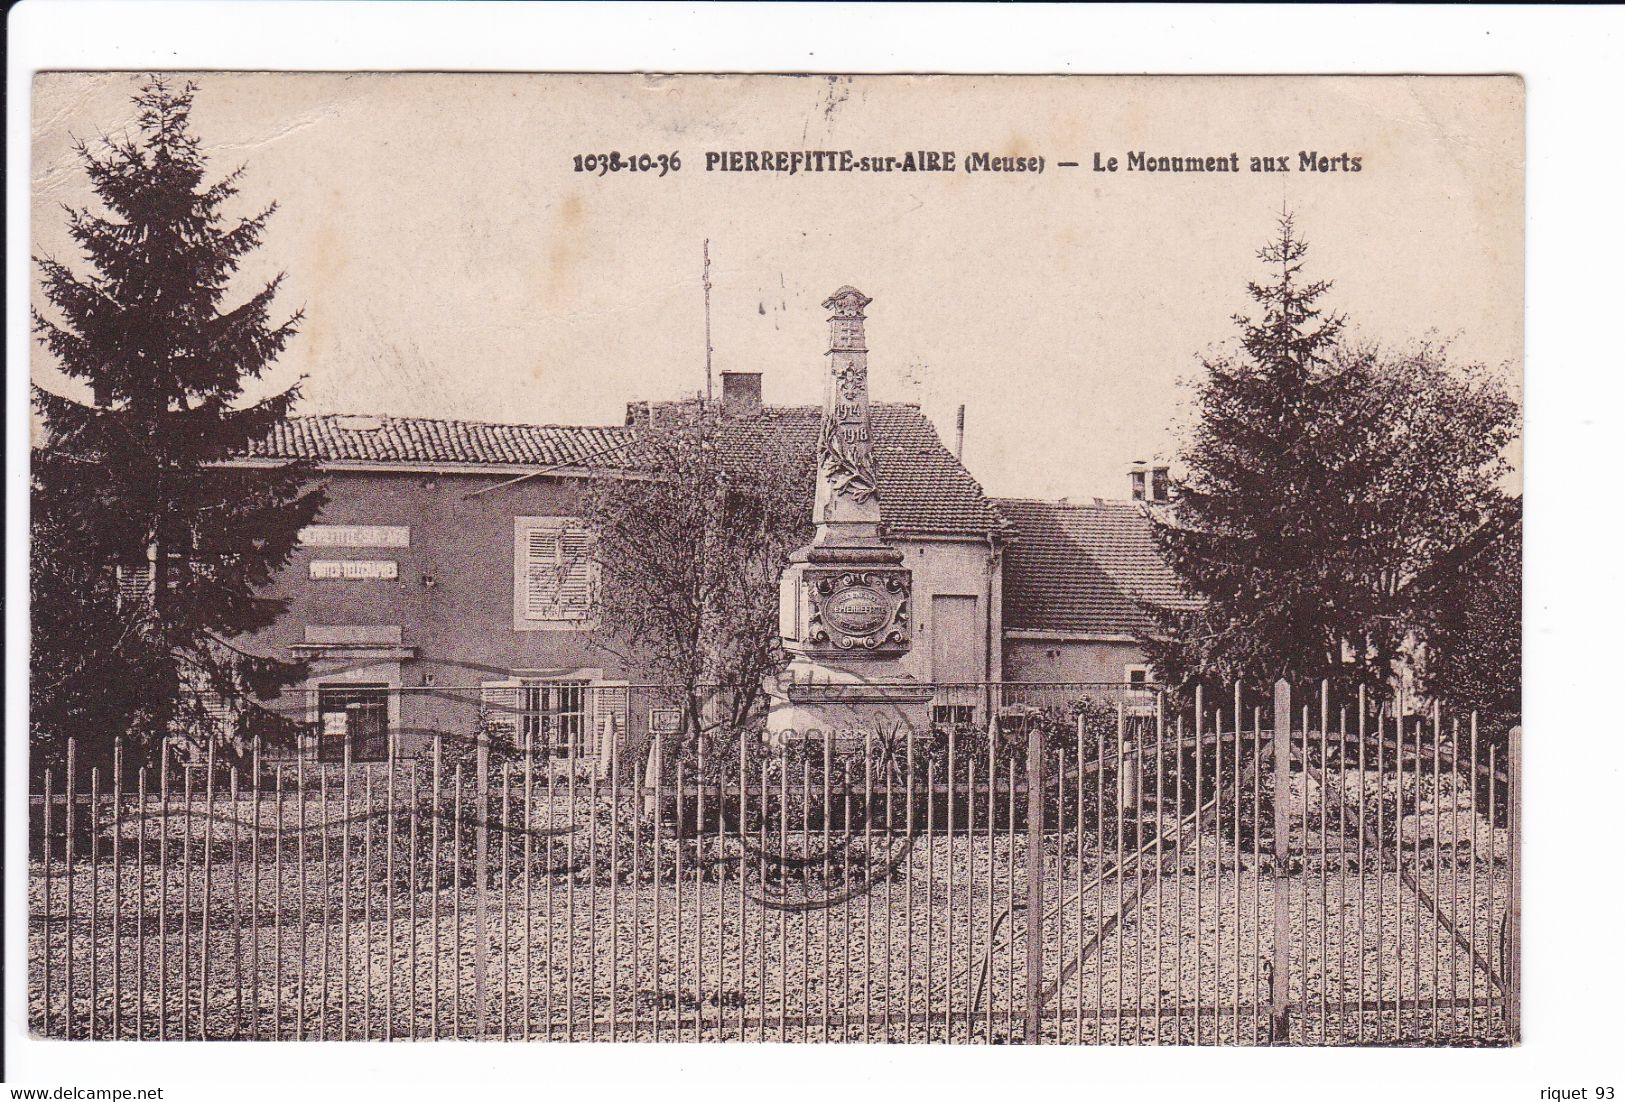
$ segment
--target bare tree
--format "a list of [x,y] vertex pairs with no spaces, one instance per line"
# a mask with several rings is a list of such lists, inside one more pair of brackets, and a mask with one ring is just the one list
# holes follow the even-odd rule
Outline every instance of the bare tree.
[[718,742],[730,742],[765,716],[764,678],[781,670],[786,660],[778,634],[778,579],[790,552],[810,539],[813,474],[812,441],[780,424],[771,411],[741,419],[705,402],[659,407],[651,423],[640,428],[633,450],[640,477],[601,480],[590,494],[586,511],[602,570],[598,608],[607,638],[598,643],[640,674],[680,692],[683,723],[677,742],[663,758],[669,763]]

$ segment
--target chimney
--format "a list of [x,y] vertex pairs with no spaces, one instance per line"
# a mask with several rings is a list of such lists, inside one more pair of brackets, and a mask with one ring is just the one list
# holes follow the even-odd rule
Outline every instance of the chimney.
[[960,404],[957,412],[955,457],[963,462],[963,451],[965,427],[965,404]]
[[1152,465],[1143,460],[1136,460],[1129,466],[1130,494],[1131,500],[1165,505],[1170,500],[1170,489],[1169,466],[1162,464]]
[[651,421],[651,413],[650,402],[646,401],[631,401],[627,403],[625,423],[627,427],[647,427]]
[[762,397],[761,388],[762,372],[722,371],[721,375],[723,386],[723,410],[729,416],[756,416],[762,412]]

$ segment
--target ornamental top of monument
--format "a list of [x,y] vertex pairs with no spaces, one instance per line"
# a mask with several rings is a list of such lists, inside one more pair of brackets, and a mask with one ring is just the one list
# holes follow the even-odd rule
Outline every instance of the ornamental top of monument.
[[846,318],[863,318],[863,309],[873,300],[847,284],[838,290],[822,303],[825,308],[833,311],[835,317]]

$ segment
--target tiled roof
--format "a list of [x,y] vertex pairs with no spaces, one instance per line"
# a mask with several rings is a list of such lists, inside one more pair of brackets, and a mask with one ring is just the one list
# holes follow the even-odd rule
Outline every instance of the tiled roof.
[[1001,498],[994,503],[1013,526],[1014,541],[1006,551],[1004,573],[1004,629],[1107,635],[1136,635],[1154,628],[1142,605],[1193,607],[1155,545],[1150,518],[1141,504],[1127,501],[1098,501],[1089,504]]
[[[983,536],[1005,530],[1005,521],[961,462],[942,444],[931,420],[912,404],[873,403],[871,409],[875,461],[883,521],[891,531],[930,534]],[[760,415],[737,420],[742,450],[748,456],[750,440],[769,433],[811,450],[816,447],[821,416],[819,406],[764,407]]]
[[[499,424],[419,418],[327,414],[289,418],[248,451],[249,458],[302,459],[318,462],[452,463],[620,469],[635,467],[636,428],[622,427]],[[915,405],[876,403],[872,408],[883,519],[893,532],[981,536],[1004,529],[1004,521],[975,480],[940,441],[932,423]],[[736,438],[742,459],[748,459],[752,441],[773,437],[816,447],[820,408],[810,407],[764,407],[760,415],[739,418]]]
[[326,414],[290,418],[275,427],[268,438],[251,446],[248,453],[253,458],[302,459],[320,462],[352,461],[590,466],[612,468],[625,465],[624,452],[633,430],[616,427],[500,424],[420,418]]

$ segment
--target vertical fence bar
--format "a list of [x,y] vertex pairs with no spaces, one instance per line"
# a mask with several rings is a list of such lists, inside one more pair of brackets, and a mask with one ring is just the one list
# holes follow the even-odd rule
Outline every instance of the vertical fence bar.
[[[1338,946],[1339,1040],[1348,1040],[1347,994],[1347,921],[1348,913],[1347,814],[1348,808],[1347,785],[1347,705],[1340,705],[1339,712],[1337,791],[1340,797],[1338,808],[1338,867],[1339,877]],[[1330,767],[1323,756],[1323,776],[1330,776]],[[1363,832],[1363,817],[1358,829]]]
[[[552,1041],[555,1023],[554,996],[556,965],[554,928],[556,916],[554,883],[557,873],[554,863],[554,836],[557,832],[557,769],[550,750],[544,746],[544,752],[549,754],[545,762],[547,773],[546,791],[547,823],[545,854],[546,891],[545,896],[545,962],[546,988],[544,1002],[547,1040]],[[656,986],[658,996],[659,879],[658,852],[659,791],[658,786],[655,790],[655,880]],[[658,1041],[658,1008],[656,1014],[656,1038]]]
[[984,1039],[986,1044],[993,1044],[993,978],[991,974],[994,960],[996,924],[995,915],[996,870],[994,845],[995,829],[995,789],[997,773],[996,743],[998,730],[995,718],[990,715],[989,726],[988,755],[987,846],[988,855],[987,942],[985,954],[986,996]]
[[1213,716],[1213,731],[1215,768],[1212,782],[1213,816],[1213,866],[1214,966],[1212,1040],[1215,1045],[1223,1044],[1221,1015],[1223,998],[1223,882],[1222,871],[1223,755],[1223,708],[1216,706]]
[[121,1034],[123,992],[122,943],[122,899],[125,893],[122,872],[121,837],[124,825],[121,814],[124,783],[122,738],[114,743],[111,788],[111,822],[112,874],[113,890],[111,902],[112,937],[111,941],[112,963],[112,998],[110,1032],[112,1039],[119,1039]]
[[[1075,922],[1077,945],[1074,970],[1077,977],[1077,993],[1075,1007],[1075,1036],[1078,1044],[1084,1043],[1084,977],[1083,970],[1084,932],[1084,774],[1084,750],[1085,718],[1080,714],[1075,721],[1075,745],[1077,766],[1075,782],[1074,820],[1076,857],[1074,882],[1075,900]],[[1097,783],[1101,772],[1097,761]],[[1160,1002],[1160,984],[1158,997]]]
[[946,822],[945,826],[946,868],[946,944],[944,996],[945,1042],[952,1043],[953,1035],[955,919],[954,902],[955,861],[954,829],[957,810],[955,795],[956,773],[955,748],[955,726],[950,726],[948,730],[946,768]]
[[[385,1004],[383,1038],[387,1040],[395,1040],[395,956],[397,945],[395,934],[395,898],[396,748],[391,738],[385,770],[384,876],[385,938]],[[409,928],[411,939],[415,941],[417,932],[415,923]]]
[[[779,1021],[778,1038],[781,1044],[788,1040],[788,966],[789,954],[788,911],[780,907],[779,916],[777,961],[778,965],[778,1001]],[[779,771],[779,816],[778,829],[779,851],[778,865],[781,895],[788,892],[789,764],[787,757],[781,756]]]
[[746,909],[748,870],[748,759],[746,739],[740,738],[739,743],[737,831],[738,836],[739,862],[736,897],[739,954],[738,969],[739,996],[738,1005],[739,1040],[743,1042],[747,1039],[748,1021],[747,974],[747,950]]
[[272,1040],[283,1039],[282,1006],[284,969],[283,964],[283,947],[284,925],[282,915],[282,854],[284,834],[284,767],[280,762],[274,765],[275,793],[273,803],[275,822],[273,834],[272,901],[273,968],[275,981],[272,986]]
[[673,868],[674,900],[673,906],[674,922],[673,952],[674,978],[672,989],[675,1041],[683,1041],[683,1008],[682,1004],[684,972],[683,903],[683,888],[684,880],[683,855],[685,763],[680,760],[675,764],[674,783],[674,819],[672,831],[674,846]]
[[1007,768],[1007,817],[1006,878],[1008,907],[1010,914],[1009,936],[1006,941],[1006,1005],[1005,1024],[1007,1037],[1013,1041],[1016,1001],[1015,980],[1017,968],[1016,961],[1015,915],[1016,893],[1016,816],[1018,777],[1022,769],[1013,756]]
[[[1358,1015],[1357,1042],[1363,1045],[1366,1034],[1366,937],[1367,931],[1366,892],[1368,856],[1366,852],[1366,796],[1367,788],[1366,765],[1366,724],[1367,720],[1366,687],[1362,683],[1358,690],[1357,705],[1358,711],[1357,722],[1358,750],[1357,773],[1359,785],[1358,808],[1359,824],[1356,836],[1359,898],[1357,915],[1358,931]],[[1380,846],[1380,829],[1377,838],[1379,863],[1376,881],[1379,893],[1381,884]]]
[[[1154,964],[1156,979],[1154,986],[1154,1013],[1153,1044],[1162,1044],[1163,1004],[1163,969],[1164,883],[1166,879],[1164,864],[1163,817],[1165,813],[1165,797],[1164,768],[1165,694],[1159,691],[1156,698],[1154,764],[1155,768],[1156,810],[1153,825],[1155,833],[1156,891],[1155,909],[1156,913]],[[1081,950],[1082,932],[1080,927],[1079,933]]]
[[[1485,921],[1487,940],[1492,943],[1494,938],[1495,890],[1497,850],[1495,834],[1496,812],[1496,747],[1492,742],[1488,748],[1488,779],[1487,806],[1489,857],[1489,878],[1486,884]],[[1493,1029],[1495,1004],[1493,984],[1487,973],[1484,1015],[1486,1029]]]
[[1241,830],[1243,781],[1244,777],[1242,691],[1241,682],[1237,680],[1233,687],[1233,756],[1232,769],[1234,773],[1232,818],[1232,891],[1234,912],[1233,925],[1234,966],[1232,984],[1234,998],[1232,1008],[1232,1044],[1241,1045],[1242,961]]
[[[825,729],[823,739],[822,780],[823,789],[821,809],[823,890],[827,897],[835,894],[830,857],[831,847],[832,731]],[[827,1043],[831,1041],[832,980],[833,956],[831,945],[831,933],[832,905],[826,903],[822,910],[822,953],[824,965],[823,986],[823,1040]],[[721,786],[719,781],[718,822],[718,856],[721,857]],[[719,997],[721,992],[720,962],[722,939],[719,927]],[[719,1000],[719,1039],[721,1039],[721,1008]],[[719,881],[719,915],[723,895]],[[952,733],[950,729],[950,760],[952,753]]]
[[[1461,831],[1459,802],[1461,771],[1460,718],[1452,718],[1451,752],[1452,766],[1450,774],[1451,784],[1450,814],[1451,818],[1451,884],[1450,921],[1454,929],[1461,930],[1459,872]],[[1453,943],[1450,952],[1450,1031],[1454,1034],[1460,1029],[1459,991],[1460,955]],[[1474,965],[1469,952],[1467,963],[1470,979]],[[1470,945],[1474,926],[1470,922],[1467,928]]]
[[374,848],[373,838],[375,821],[374,776],[370,769],[361,774],[364,799],[362,856],[363,868],[361,879],[362,906],[361,913],[363,927],[362,944],[363,976],[362,985],[363,1007],[361,1034],[362,1039],[371,1039],[372,1033],[373,991],[377,976],[374,959],[372,928],[372,887]]
[[904,917],[903,993],[904,997],[903,1020],[903,1034],[905,1043],[912,1040],[914,962],[913,958],[914,878],[913,874],[915,822],[914,795],[916,787],[913,732],[910,728],[906,736],[904,812],[905,816],[905,847],[908,865],[904,883]]
[[852,1037],[850,1026],[854,1008],[852,990],[852,935],[853,909],[850,894],[851,887],[852,817],[852,781],[850,757],[842,757],[843,851],[843,871],[847,897],[843,905],[843,920],[846,935],[842,938],[843,966],[842,1041],[850,1041]]
[[[1199,685],[1195,688],[1194,723],[1193,739],[1195,830],[1192,841],[1195,889],[1194,908],[1194,924],[1191,938],[1193,951],[1196,959],[1195,973],[1199,980],[1202,975],[1201,958],[1203,916],[1202,851],[1203,786],[1203,745],[1204,721],[1203,688]],[[1202,985],[1199,981],[1194,985],[1193,1032],[1194,1043],[1200,1047],[1202,1040]]]
[[[452,856],[452,960],[451,1037],[456,1038],[462,1037],[462,971],[463,955],[462,889],[464,821],[463,805],[464,777],[462,762],[458,762],[453,766],[452,779],[453,785],[451,834]],[[570,974],[573,982],[573,966]]]
[[[873,935],[874,931],[873,910],[874,890],[864,891],[864,960],[863,983],[864,1005],[862,1040],[867,1043],[872,1039],[873,1012]],[[873,812],[873,733],[866,730],[864,737],[863,831],[865,857],[872,860],[873,854],[872,828]]]
[[262,826],[261,803],[261,764],[260,749],[257,742],[251,755],[250,863],[252,879],[250,885],[250,1001],[252,1008],[248,1033],[251,1039],[261,1039],[261,987],[260,964],[261,918],[260,895],[261,886],[260,837]]
[[[1509,1044],[1521,1043],[1521,802],[1522,729],[1519,725],[1511,728],[1508,735],[1508,747],[1505,765],[1508,781],[1506,812],[1508,821],[1507,832],[1508,889],[1507,912],[1508,934],[1503,965],[1504,1017]],[[1495,780],[1492,770],[1491,783]]]
[[64,865],[66,880],[64,895],[64,931],[65,957],[63,975],[64,999],[64,1039],[72,1039],[74,1034],[75,1003],[74,964],[74,918],[75,880],[73,856],[74,847],[76,740],[69,738],[67,748],[64,787],[65,810],[64,815]]
[[168,890],[167,886],[169,817],[169,755],[167,747],[160,745],[159,785],[160,792],[158,873],[157,902],[159,927],[158,932],[159,983],[158,1000],[158,1040],[165,1040],[168,1036]]
[[[662,888],[661,865],[661,828],[664,812],[662,791],[664,766],[662,753],[657,745],[652,768],[654,772],[654,803],[651,827],[651,863],[653,882],[652,900],[653,942],[653,956],[652,973],[655,996],[653,1011],[653,1033],[655,1042],[660,1041],[664,1004],[661,965],[661,953],[664,929],[661,919],[661,900]],[[551,958],[551,933],[549,955]]]
[[243,923],[241,911],[241,890],[244,877],[240,851],[241,845],[241,817],[238,806],[239,794],[239,772],[234,764],[229,772],[229,793],[232,811],[230,854],[231,858],[233,964],[235,981],[233,995],[235,1018],[232,1034],[240,1038],[243,1033],[242,1015],[244,982]]
[[[1099,900],[1095,912],[1095,1044],[1103,1045],[1107,1028],[1107,1002],[1105,998],[1105,973],[1107,969],[1107,929],[1104,924],[1107,907],[1107,784],[1107,746],[1104,728],[1095,728],[1095,872],[1095,899]],[[1180,981],[1176,978],[1173,1002],[1173,1037],[1180,1038]],[[1123,1032],[1123,998],[1118,997],[1118,1040]],[[1184,753],[1185,730],[1182,716],[1178,729],[1180,755]],[[1123,783],[1123,762],[1118,761],[1118,783]],[[1186,971],[1182,966],[1175,974],[1182,978]],[[1182,833],[1175,836],[1175,845],[1179,844]],[[1180,922],[1183,929],[1183,909],[1180,910]],[[1180,866],[1181,879],[1186,871]],[[1180,777],[1186,774],[1181,766]]]
[[[1321,685],[1321,700],[1319,734],[1320,766],[1322,783],[1318,785],[1320,830],[1319,879],[1320,895],[1320,960],[1321,1041],[1326,1044],[1329,1039],[1328,995],[1329,965],[1328,937],[1329,915],[1329,902],[1326,853],[1328,840],[1327,823],[1330,807],[1329,797],[1325,789],[1327,741],[1327,730],[1329,723],[1329,682],[1323,678]],[[1308,739],[1306,730],[1304,767],[1305,781],[1305,814],[1308,814],[1307,795],[1310,775],[1309,768]]]
[[[1127,795],[1133,812],[1132,820],[1135,831],[1133,842],[1135,869],[1135,888],[1130,905],[1136,909],[1135,956],[1135,985],[1134,1044],[1143,1044],[1144,1004],[1145,911],[1142,905],[1146,887],[1144,881],[1145,856],[1141,849],[1142,832],[1141,827],[1144,780],[1144,749],[1141,725],[1135,724],[1133,739],[1133,763]],[[1127,915],[1119,915],[1119,922],[1126,925]],[[1124,706],[1120,701],[1117,708],[1122,712]]]
[[[537,874],[534,858],[534,777],[535,739],[527,734],[524,746],[523,819],[523,886],[524,930],[523,946],[524,968],[523,990],[524,1002],[523,1036],[527,1041],[533,1037],[534,992],[533,929],[535,918],[533,907],[533,884]],[[634,833],[634,861],[636,861],[636,833],[640,816],[634,797],[632,813]],[[636,959],[634,955],[633,989],[634,1037],[636,1005]],[[636,888],[637,879],[634,871],[633,882]]]
[[436,732],[432,737],[431,762],[431,792],[428,812],[430,820],[430,850],[427,870],[430,900],[430,959],[429,996],[430,1000],[429,1033],[431,1041],[439,1038],[441,989],[440,980],[440,874],[442,867],[440,853],[442,802],[443,736]]
[[[1394,928],[1393,964],[1394,968],[1393,1018],[1389,1025],[1391,1038],[1397,1040],[1400,1034],[1400,1002],[1403,984],[1402,959],[1402,897],[1400,893],[1401,838],[1402,762],[1401,735],[1396,713],[1394,748],[1394,776],[1395,798],[1393,814],[1393,846],[1396,870],[1393,884]],[[1378,859],[1378,901],[1379,962],[1386,962],[1386,954],[1382,952],[1382,937],[1386,931],[1385,899],[1386,891],[1386,862],[1381,850],[1386,798],[1384,775],[1384,722],[1380,711],[1377,718],[1377,771],[1379,848]],[[1383,979],[1379,976],[1377,1036],[1382,1034],[1383,1001],[1380,990]],[[1381,972],[1386,973],[1386,964],[1381,963]]]
[[597,887],[598,879],[597,821],[598,799],[598,759],[589,759],[588,788],[587,794],[588,806],[587,822],[588,876],[587,890],[589,916],[587,946],[588,960],[587,1023],[589,1041],[597,1040],[598,1029],[597,995],[598,963],[598,928],[599,924]]
[[1119,702],[1116,717],[1116,772],[1118,795],[1115,805],[1114,829],[1116,852],[1114,865],[1116,892],[1114,913],[1119,919],[1115,922],[1116,946],[1115,1028],[1114,1042],[1122,1045],[1125,1020],[1125,937],[1124,924],[1121,920],[1124,902],[1124,802],[1122,793],[1125,782],[1125,729],[1123,708]]
[[[801,985],[802,1007],[802,1030],[801,1041],[805,1043],[811,1041],[811,969],[809,944],[810,940],[810,911],[802,907],[801,913],[802,981]],[[804,894],[811,871],[810,848],[810,808],[811,792],[810,779],[811,757],[804,753],[802,758],[801,811],[801,850],[799,857],[801,863],[803,888]],[[696,909],[698,918],[698,886],[696,886]]]
[[100,893],[99,816],[100,812],[99,767],[94,765],[90,771],[90,781],[88,819],[89,849],[88,871],[90,900],[88,962],[88,1039],[97,1040],[100,979],[99,971],[100,911]]
[[1422,961],[1423,909],[1420,892],[1421,879],[1423,874],[1422,857],[1422,831],[1423,823],[1422,800],[1424,777],[1423,722],[1419,716],[1414,728],[1414,746],[1413,769],[1414,774],[1413,837],[1414,878],[1415,888],[1412,893],[1413,915],[1413,935],[1414,1001],[1418,1018],[1422,1018]]
[[[500,1010],[501,1035],[505,1042],[511,1038],[510,1019],[511,963],[510,959],[511,919],[509,888],[512,872],[512,851],[513,847],[511,802],[512,792],[512,763],[504,759],[501,768],[501,805],[499,834],[502,850],[500,904],[500,981],[498,985],[498,996],[501,1001]],[[613,1030],[613,1015],[610,1024]]]
[[1291,932],[1289,903],[1288,852],[1290,824],[1289,815],[1291,708],[1290,688],[1284,679],[1276,682],[1274,688],[1274,761],[1273,765],[1274,859],[1273,903],[1274,907],[1274,940],[1271,981],[1271,1040],[1275,1043],[1286,1043],[1288,1036],[1290,947]]
[[[610,743],[610,871],[609,875],[611,948],[610,965],[609,1039],[612,1043],[618,1039],[619,990],[620,986],[619,959],[620,932],[618,903],[620,874],[620,774],[621,750],[612,727],[609,733]],[[529,973],[528,934],[529,913],[527,904],[526,917],[526,947],[525,972],[527,985]],[[525,868],[527,891],[530,875],[527,860]]]
[[54,954],[51,942],[51,929],[55,919],[52,904],[52,887],[53,841],[51,833],[53,793],[51,769],[45,768],[43,776],[41,830],[42,901],[43,921],[41,928],[41,1033],[47,1037],[51,1036],[51,1005],[53,964]]
[[[1479,826],[1478,819],[1479,804],[1477,792],[1478,746],[1477,715],[1475,711],[1470,717],[1470,740],[1468,773],[1470,778],[1469,795],[1469,819],[1472,838],[1468,855],[1469,871],[1468,908],[1475,945],[1478,925],[1477,895],[1478,849]],[[1474,966],[1470,971],[1468,1019],[1467,1026],[1470,1034],[1477,1030],[1477,970]]]
[[[769,869],[768,850],[769,786],[769,763],[765,756],[760,764],[760,789],[758,861],[761,898],[768,898],[768,873]],[[759,1008],[758,1019],[758,1042],[765,1041],[768,1021],[767,998],[767,935],[768,917],[765,908],[760,911],[758,922],[758,971],[757,1000]]]
[[188,762],[183,768],[183,823],[184,829],[182,851],[182,905],[180,937],[181,947],[181,1041],[189,1039],[191,1016],[191,942],[190,925],[191,921],[192,822],[193,786],[194,771]]
[[[933,833],[934,825],[934,800],[935,778],[934,759],[928,755],[926,762],[925,813],[924,831],[926,851],[925,954],[923,1015],[924,1023],[924,1040],[929,1044],[933,1016],[931,1007],[933,992],[932,981],[934,957],[934,915],[935,849]],[[912,908],[910,908],[910,922],[912,926]]]
[[[1439,706],[1435,701],[1432,714],[1432,785],[1433,829],[1431,855],[1433,870],[1433,905],[1435,920],[1431,932],[1433,946],[1431,987],[1432,1039],[1436,1044],[1440,1036],[1439,1000],[1441,963],[1440,956],[1441,929],[1438,922],[1440,893],[1440,855],[1439,848],[1440,826],[1440,766],[1439,751],[1440,729]],[[1421,818],[1419,806],[1418,825],[1420,830]],[[1420,883],[1420,868],[1417,877]]]
[[1264,750],[1261,722],[1260,707],[1255,705],[1252,712],[1253,782],[1252,820],[1253,824],[1253,933],[1251,983],[1251,1001],[1253,1009],[1252,1040],[1255,1045],[1262,1041],[1260,1016],[1257,1010],[1262,1001],[1263,991],[1260,974],[1262,970],[1262,898],[1263,894],[1262,847],[1262,762]]

